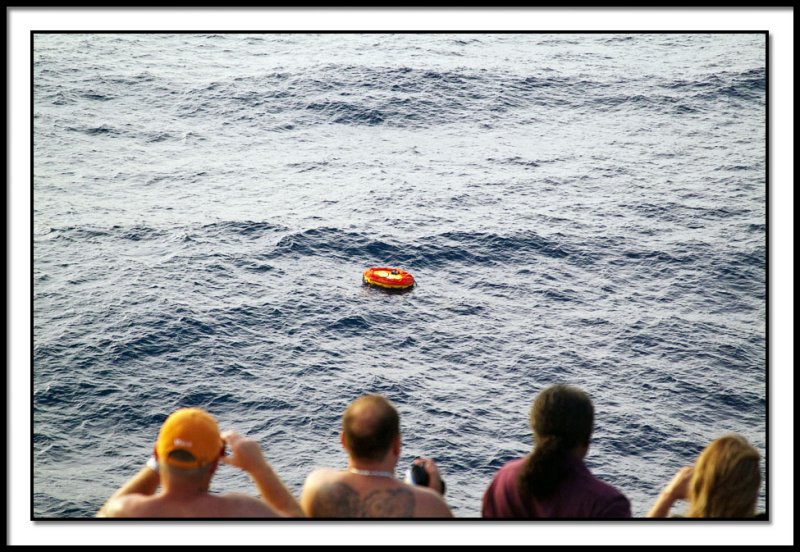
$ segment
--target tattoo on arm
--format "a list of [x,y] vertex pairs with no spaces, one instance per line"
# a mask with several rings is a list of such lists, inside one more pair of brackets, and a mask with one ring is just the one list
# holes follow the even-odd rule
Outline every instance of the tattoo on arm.
[[311,516],[316,517],[336,518],[343,517],[366,517],[370,518],[413,517],[415,500],[413,494],[410,490],[401,488],[375,491],[369,494],[362,500],[357,491],[345,483],[338,482],[320,487],[313,497]]

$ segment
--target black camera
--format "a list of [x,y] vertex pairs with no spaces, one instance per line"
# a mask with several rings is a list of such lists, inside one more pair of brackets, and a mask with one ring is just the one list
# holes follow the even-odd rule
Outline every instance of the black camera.
[[[405,482],[412,484],[428,487],[430,481],[429,476],[423,465],[419,464],[412,464],[412,465],[407,472]],[[445,484],[444,480],[441,480],[441,494],[444,495],[445,491]]]

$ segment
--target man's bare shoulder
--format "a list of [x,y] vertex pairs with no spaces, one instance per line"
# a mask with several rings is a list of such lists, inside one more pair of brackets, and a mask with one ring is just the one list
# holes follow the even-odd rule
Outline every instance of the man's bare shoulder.
[[426,487],[416,486],[412,486],[415,495],[416,509],[416,517],[453,517],[452,513],[443,496],[432,489]]
[[134,493],[110,499],[100,512],[98,513],[97,517],[121,518],[128,518],[163,517],[163,513],[158,506],[159,500],[151,495],[138,494]]
[[306,484],[341,478],[347,473],[345,471],[328,467],[320,467],[322,468],[317,468],[311,471],[306,478]]
[[161,495],[153,496],[134,494],[126,495],[110,501],[98,517],[136,518],[270,518],[281,517],[263,501],[242,493],[228,493],[224,495],[207,495],[190,500],[175,500]]
[[300,503],[307,516],[309,513],[310,502],[313,501],[318,492],[323,488],[342,478],[342,471],[331,468],[324,467],[312,470],[306,477],[301,493]]
[[220,511],[224,513],[224,517],[252,517],[267,518],[282,517],[264,502],[247,494],[231,492],[217,497],[220,507]]
[[305,480],[301,494],[306,496],[313,495],[321,487],[334,482],[343,480],[346,476],[346,472],[332,468],[325,467],[315,469],[308,474]]

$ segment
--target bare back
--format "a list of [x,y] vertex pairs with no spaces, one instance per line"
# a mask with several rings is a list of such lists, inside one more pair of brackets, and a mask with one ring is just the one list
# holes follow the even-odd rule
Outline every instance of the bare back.
[[263,518],[281,517],[265,503],[257,499],[247,495],[235,493],[229,493],[225,495],[215,495],[207,494],[194,497],[190,499],[183,497],[173,497],[164,494],[154,495],[131,494],[115,499],[108,507],[108,517],[161,518],[244,518],[248,517]]
[[323,469],[312,472],[307,478],[301,498],[301,506],[308,517],[325,518],[441,518],[452,517],[452,513],[443,498],[431,489],[410,485],[398,480],[390,478],[366,476],[330,469]]

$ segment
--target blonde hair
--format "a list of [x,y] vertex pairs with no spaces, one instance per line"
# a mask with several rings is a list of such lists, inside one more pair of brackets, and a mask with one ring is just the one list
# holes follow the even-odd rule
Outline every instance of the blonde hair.
[[687,517],[718,518],[742,518],[754,516],[761,479],[759,466],[760,456],[757,450],[739,435],[732,434],[721,437],[709,444],[702,452],[697,460],[689,487],[689,509]]

